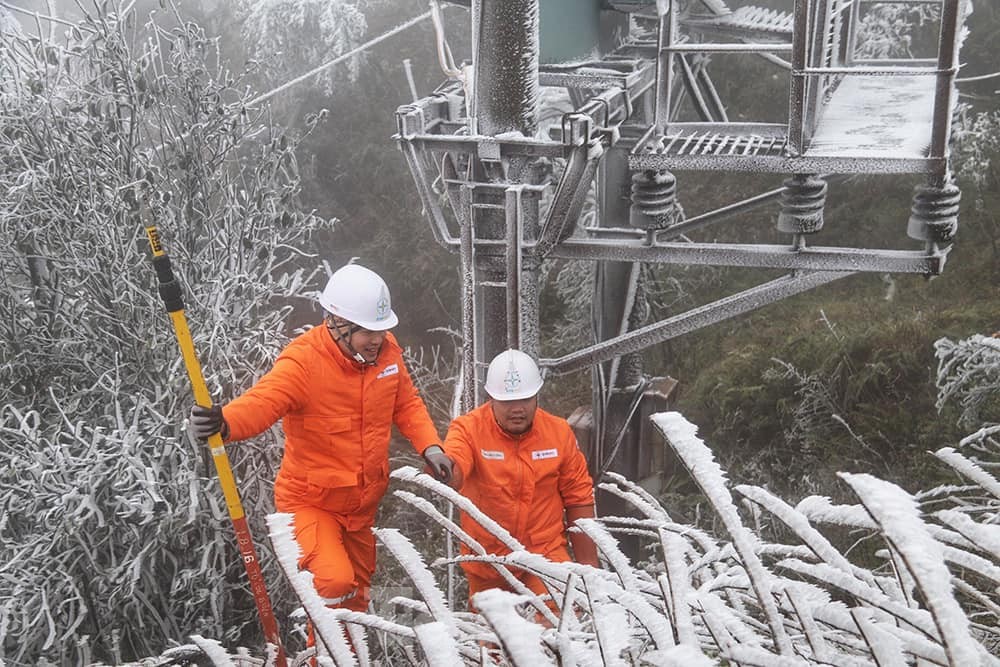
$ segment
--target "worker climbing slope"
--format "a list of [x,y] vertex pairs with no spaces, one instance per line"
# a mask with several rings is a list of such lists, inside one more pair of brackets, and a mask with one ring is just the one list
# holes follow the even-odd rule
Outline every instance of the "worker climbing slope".
[[192,407],[191,426],[200,438],[219,431],[228,443],[251,438],[281,420],[285,435],[284,455],[275,483],[275,505],[278,511],[293,514],[296,537],[303,554],[299,566],[313,572],[315,588],[328,604],[359,611],[367,609],[370,583],[375,566],[375,540],[371,530],[378,505],[388,486],[388,450],[393,422],[425,459],[437,477],[446,482],[451,479],[451,463],[440,450],[438,433],[404,363],[402,351],[389,329],[398,323],[386,284],[378,274],[360,265],[348,264],[332,274],[318,301],[325,311],[323,324],[295,338],[280,354],[271,370],[245,393],[223,407]]
[[[565,530],[578,519],[595,517],[593,482],[570,426],[567,421],[538,408],[538,393],[543,384],[539,369],[530,356],[518,350],[507,350],[496,357],[489,366],[485,386],[489,401],[452,422],[444,443],[445,454],[454,462],[453,487],[459,490],[531,551],[558,562],[570,561]],[[461,562],[469,583],[469,597],[489,588],[507,588],[506,583],[491,565],[474,562]],[[463,512],[462,527],[492,554],[509,554],[509,549]],[[569,536],[576,562],[598,566],[597,548],[586,535],[573,531]],[[541,594],[546,591],[538,577],[517,571],[516,576],[534,592]]]

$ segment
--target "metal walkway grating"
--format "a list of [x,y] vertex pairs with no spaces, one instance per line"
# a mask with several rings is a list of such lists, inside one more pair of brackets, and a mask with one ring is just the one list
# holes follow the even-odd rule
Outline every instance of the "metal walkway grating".
[[687,132],[678,132],[660,136],[647,145],[647,150],[657,155],[676,157],[699,156],[741,156],[784,155],[787,139],[782,136],[771,136],[726,134],[709,130],[698,131],[694,130]]
[[782,173],[928,173],[941,167],[941,159],[928,155],[931,122],[930,113],[934,77],[901,76],[887,77],[846,77],[848,84],[839,88],[803,152],[796,154],[791,145],[785,124],[767,123],[718,123],[690,122],[670,123],[663,132],[649,131],[630,152],[629,165],[632,170],[739,171]]

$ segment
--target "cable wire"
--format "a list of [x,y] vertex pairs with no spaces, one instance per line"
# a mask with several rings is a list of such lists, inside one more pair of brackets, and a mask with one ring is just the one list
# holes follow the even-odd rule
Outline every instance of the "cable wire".
[[368,41],[328,62],[321,65],[300,76],[293,79],[270,91],[259,96],[248,102],[246,106],[252,106],[258,104],[291,87],[306,80],[332,66],[344,61],[357,54],[432,16],[432,11],[428,11]]

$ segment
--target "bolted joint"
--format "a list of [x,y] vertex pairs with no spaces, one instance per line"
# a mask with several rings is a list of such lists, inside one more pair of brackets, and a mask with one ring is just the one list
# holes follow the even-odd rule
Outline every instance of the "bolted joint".
[[826,181],[813,175],[803,175],[799,174],[785,180],[783,184],[785,189],[781,196],[777,227],[779,231],[794,234],[809,234],[817,232],[824,226],[824,210],[827,187]]
[[927,242],[938,243],[950,242],[957,233],[959,205],[961,197],[960,189],[954,183],[948,183],[942,187],[927,185],[915,187],[907,231],[911,238]]
[[417,104],[404,104],[397,108],[396,115],[397,133],[401,139],[406,140],[425,132],[426,121],[423,108]]
[[655,230],[664,229],[676,223],[681,214],[676,199],[676,179],[672,173],[666,170],[646,170],[632,175],[631,196],[632,203],[629,215],[629,225],[646,230]]

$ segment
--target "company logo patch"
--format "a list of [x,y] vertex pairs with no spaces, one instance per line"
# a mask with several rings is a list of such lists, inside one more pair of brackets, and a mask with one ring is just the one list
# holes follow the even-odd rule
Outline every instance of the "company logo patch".
[[388,295],[384,287],[383,287],[376,302],[376,320],[379,321],[386,319],[390,311],[390,303]]
[[554,458],[558,458],[558,450],[553,448],[553,449],[537,450],[531,451],[532,460],[537,460]]
[[484,459],[499,460],[504,460],[505,456],[503,451],[493,450],[489,450],[481,449],[481,454]]
[[398,364],[395,363],[388,366],[377,375],[376,378],[377,379],[385,377],[399,373]]
[[517,369],[512,366],[507,369],[504,379],[504,389],[505,393],[513,393],[517,391],[521,383],[520,375]]

